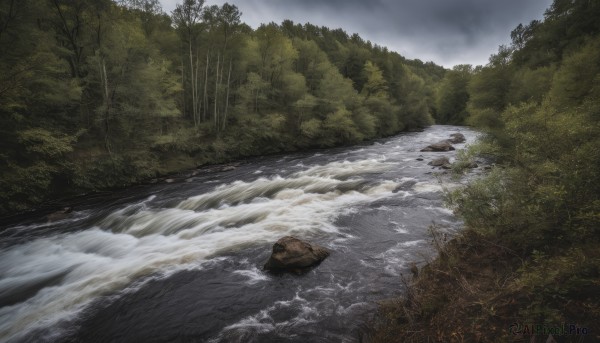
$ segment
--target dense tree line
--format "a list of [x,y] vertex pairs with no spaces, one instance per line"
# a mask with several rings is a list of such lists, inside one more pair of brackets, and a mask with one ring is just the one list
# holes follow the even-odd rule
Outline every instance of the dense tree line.
[[431,63],[407,60],[398,54],[342,30],[284,21],[281,25],[269,23],[254,30],[240,21],[241,13],[232,4],[206,6],[203,0],[185,0],[170,14],[163,13],[158,0],[25,0],[7,0],[0,3],[0,155],[0,213],[27,208],[52,196],[126,185],[159,175],[197,166],[252,155],[353,143],[431,124],[436,107],[435,85],[444,75],[444,69]]
[[[437,87],[437,119],[442,122],[470,124],[488,133],[481,148],[505,166],[497,182],[481,183],[496,189],[479,188],[477,197],[469,198],[474,202],[464,208],[470,218],[490,224],[487,220],[494,220],[494,224],[513,230],[516,235],[530,235],[534,230],[542,245],[556,234],[562,242],[581,239],[581,233],[598,235],[592,228],[598,226],[600,184],[599,177],[600,156],[597,148],[600,144],[600,87],[600,6],[598,2],[583,0],[555,0],[544,16],[544,20],[535,20],[527,25],[521,24],[511,32],[512,45],[500,47],[484,67],[458,66],[446,73]],[[513,234],[504,236],[510,240],[515,238]],[[488,201],[488,208],[480,207]],[[532,247],[526,240],[522,244]],[[474,191],[478,182],[470,189]]]
[[[451,199],[468,226],[491,242],[512,252],[508,258],[521,257],[521,263],[508,271],[512,280],[505,285],[502,296],[509,298],[516,293],[527,295],[530,301],[519,309],[517,322],[556,323],[579,320],[588,325],[598,323],[598,297],[587,298],[599,292],[600,260],[597,249],[600,238],[600,23],[600,2],[585,0],[556,0],[545,13],[544,20],[518,26],[512,33],[512,45],[500,48],[486,66],[474,68],[466,88],[469,94],[465,103],[469,122],[486,132],[486,138],[478,148],[479,152],[493,157],[499,165],[488,176],[471,184],[464,190],[455,193]],[[569,306],[576,306],[578,313],[569,312]]]
[[[600,276],[600,114],[600,2],[585,0],[555,0],[542,19],[520,26],[511,32],[512,44],[500,48],[483,67],[458,66],[446,73],[437,87],[437,120],[451,122],[465,122],[483,131],[484,138],[466,152],[460,152],[453,169],[459,173],[476,158],[494,162],[492,169],[463,188],[447,193],[448,203],[465,221],[465,228],[447,243],[444,235],[432,228],[432,240],[439,253],[438,258],[418,270],[405,298],[383,306],[380,313],[382,318],[373,342],[471,341],[488,342],[546,339],[572,341],[599,338]],[[580,330],[547,332],[524,330],[523,323],[536,323],[537,327],[558,328],[565,323]],[[507,327],[516,322],[516,330]]]
[[[545,239],[560,238],[560,244],[577,241],[588,236],[597,238],[600,212],[599,152],[600,140],[600,24],[597,19],[600,15],[600,3],[583,0],[556,0],[545,14],[545,20],[531,22],[528,26],[519,25],[511,34],[514,43],[508,47],[501,47],[486,66],[476,68],[467,87],[469,95],[466,105],[469,116],[468,121],[489,133],[485,145],[506,167],[502,172],[502,186],[492,183],[499,188],[486,190],[485,198],[494,198],[495,205],[484,211],[485,216],[472,214],[473,218],[497,220],[496,224],[515,232],[507,237],[513,239],[520,234],[537,236],[540,245],[550,244]],[[532,247],[525,239],[522,244]]]

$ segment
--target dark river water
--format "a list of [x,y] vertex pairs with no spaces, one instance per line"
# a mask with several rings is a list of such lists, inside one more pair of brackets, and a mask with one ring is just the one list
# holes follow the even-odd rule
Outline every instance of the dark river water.
[[[365,322],[375,312],[377,301],[396,296],[402,292],[401,274],[408,275],[411,262],[423,263],[432,254],[427,229],[433,222],[448,232],[455,232],[461,224],[442,203],[442,189],[467,182],[436,175],[441,172],[427,165],[428,161],[441,156],[455,157],[455,152],[438,153],[418,151],[424,146],[448,138],[451,133],[462,132],[469,144],[475,140],[477,133],[464,127],[433,126],[422,132],[404,134],[360,146],[253,159],[231,171],[176,178],[174,182],[134,187],[114,194],[80,199],[69,218],[50,223],[41,215],[5,226],[0,231],[0,341],[19,342],[357,342]],[[288,234],[325,246],[333,253],[322,264],[303,275],[272,275],[261,270],[275,241]],[[456,144],[458,150],[466,144]]]

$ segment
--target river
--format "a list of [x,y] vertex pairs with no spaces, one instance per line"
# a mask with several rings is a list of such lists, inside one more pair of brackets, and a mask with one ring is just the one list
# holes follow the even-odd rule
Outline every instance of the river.
[[[463,182],[436,175],[441,171],[426,165],[431,159],[443,156],[454,158],[456,152],[418,152],[426,145],[448,138],[451,133],[462,132],[469,144],[476,139],[477,133],[467,128],[435,125],[420,132],[408,133],[358,146],[252,159],[230,171],[175,178],[173,182],[139,186],[108,195],[80,199],[69,217],[50,223],[41,215],[7,225],[0,230],[0,341],[17,342],[279,342],[358,342],[365,321],[375,312],[377,301],[395,296],[402,292],[401,274],[409,275],[410,262],[423,263],[432,253],[427,229],[433,222],[449,233],[455,232],[461,224],[442,203],[442,189]],[[305,274],[270,275],[262,270],[274,242],[287,234],[327,247],[332,253],[325,261]],[[466,144],[456,144],[458,150]]]

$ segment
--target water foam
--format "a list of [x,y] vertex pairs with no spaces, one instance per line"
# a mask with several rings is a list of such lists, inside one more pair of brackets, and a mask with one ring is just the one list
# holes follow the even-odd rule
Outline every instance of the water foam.
[[[398,183],[391,181],[371,184],[360,177],[365,174],[384,172],[394,165],[377,160],[336,162],[315,167],[284,177],[260,178],[251,182],[238,181],[217,187],[211,192],[183,200],[173,208],[151,208],[150,199],[114,212],[88,230],[42,238],[20,245],[10,247],[0,252],[0,298],[8,304],[0,309],[0,341],[8,340],[35,328],[52,326],[61,320],[71,318],[97,297],[121,291],[132,285],[133,281],[186,268],[201,268],[202,264],[219,253],[233,251],[250,245],[269,244],[284,235],[308,236],[340,233],[333,223],[341,210],[360,203],[369,202],[393,195]],[[253,270],[239,272],[257,282],[262,276]]]
[[264,271],[260,270],[255,266],[250,266],[245,269],[243,269],[237,270],[232,273],[236,274],[241,275],[247,278],[246,284],[251,285],[258,283],[262,281],[266,281],[270,279],[270,278]]
[[417,182],[414,186],[413,190],[417,193],[428,193],[443,192],[444,189],[442,185],[438,183],[424,182]]

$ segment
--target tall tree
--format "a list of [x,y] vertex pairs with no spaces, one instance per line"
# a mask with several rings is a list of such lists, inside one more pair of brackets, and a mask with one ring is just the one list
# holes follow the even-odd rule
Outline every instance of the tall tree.
[[469,99],[469,95],[467,87],[470,81],[473,70],[470,65],[457,65],[451,70],[447,72],[439,87],[437,99],[437,113],[436,122],[443,124],[463,124],[468,116],[467,107],[467,103]]
[[366,79],[366,83],[363,86],[361,93],[367,98],[373,97],[388,98],[388,89],[387,82],[384,78],[382,72],[377,65],[374,64],[370,61],[366,61],[364,67],[364,78]]
[[190,90],[189,92],[192,100],[191,115],[194,121],[195,125],[198,125],[200,120],[199,115],[200,103],[198,85],[198,79],[197,75],[199,66],[196,48],[197,40],[200,30],[200,26],[203,10],[204,0],[184,0],[182,4],[178,4],[172,14],[173,19],[177,29],[180,33],[182,41],[187,45],[188,63],[189,68],[188,79]]

